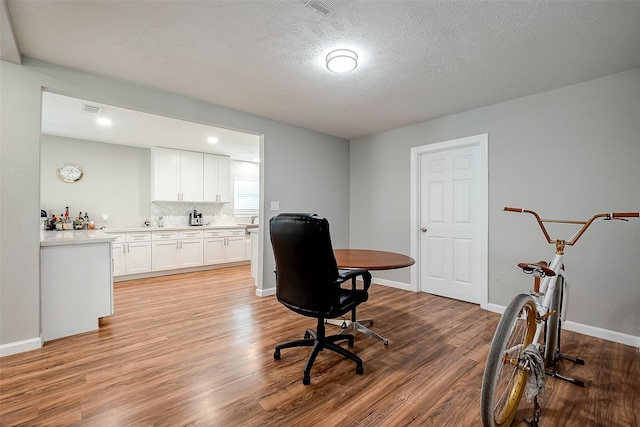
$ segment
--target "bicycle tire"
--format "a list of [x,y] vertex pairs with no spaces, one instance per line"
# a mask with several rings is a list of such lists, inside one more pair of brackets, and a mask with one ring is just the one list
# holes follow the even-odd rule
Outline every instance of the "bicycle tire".
[[[535,302],[531,296],[526,294],[519,294],[510,302],[500,320],[493,338],[486,364],[483,378],[481,394],[481,416],[484,427],[505,427],[510,425],[514,418],[524,392],[528,377],[528,372],[519,366],[522,359],[522,354],[527,346],[532,343],[536,328],[537,311]],[[510,354],[505,353],[509,348]]]

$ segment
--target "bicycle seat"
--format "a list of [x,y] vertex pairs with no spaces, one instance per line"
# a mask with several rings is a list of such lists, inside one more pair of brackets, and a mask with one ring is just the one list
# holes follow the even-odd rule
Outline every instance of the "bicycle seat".
[[533,274],[537,276],[543,277],[548,276],[555,276],[556,274],[552,269],[548,268],[548,263],[544,261],[542,261],[535,263],[519,263],[518,266],[522,269],[524,273],[529,274]]

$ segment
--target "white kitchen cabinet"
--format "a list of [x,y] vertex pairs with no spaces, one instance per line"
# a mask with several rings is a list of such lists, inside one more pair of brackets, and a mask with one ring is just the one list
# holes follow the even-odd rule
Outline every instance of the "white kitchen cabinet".
[[208,230],[204,231],[204,264],[206,265],[240,261],[245,261],[245,232],[244,228],[239,228],[235,229],[230,229]]
[[179,233],[180,241],[179,240],[178,258],[179,266],[183,268],[187,267],[202,266],[203,264],[203,233],[200,229],[196,231],[182,231]]
[[204,166],[203,159],[203,153],[185,151],[156,147],[152,147],[151,152],[151,201],[182,201],[203,202],[203,171]]
[[151,271],[151,232],[138,232],[136,233],[125,233],[113,234],[116,238],[112,246],[113,256],[113,272],[114,276],[130,274],[146,273]]
[[204,178],[203,189],[203,198],[205,202],[231,202],[231,170],[229,157],[204,153],[204,169],[203,174]]
[[191,267],[203,265],[203,244],[202,231],[190,231],[152,232],[152,271],[170,270],[170,269]]

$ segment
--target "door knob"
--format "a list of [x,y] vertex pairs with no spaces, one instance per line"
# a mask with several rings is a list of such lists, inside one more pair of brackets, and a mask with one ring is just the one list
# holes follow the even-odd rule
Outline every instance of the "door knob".
[[427,228],[423,227],[419,230],[423,233],[427,232]]

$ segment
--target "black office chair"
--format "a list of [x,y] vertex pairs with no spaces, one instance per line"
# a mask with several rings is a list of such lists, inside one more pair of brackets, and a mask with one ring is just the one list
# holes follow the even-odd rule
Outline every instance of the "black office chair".
[[[315,360],[320,351],[327,349],[334,351],[355,362],[357,374],[363,374],[362,360],[352,352],[336,344],[339,340],[348,340],[348,347],[354,347],[354,336],[350,334],[325,336],[325,319],[340,317],[350,311],[355,315],[355,307],[368,300],[368,291],[371,281],[371,274],[365,270],[350,270],[342,273],[338,270],[331,242],[328,221],[311,214],[281,214],[270,219],[270,235],[276,263],[276,293],[278,301],[296,313],[317,319],[317,330],[307,329],[303,339],[281,343],[275,346],[274,359],[280,359],[282,349],[287,348],[305,346],[313,347],[304,369],[303,384],[310,385],[310,371]],[[356,277],[362,277],[363,286],[357,287]],[[340,285],[351,279],[351,285],[344,288]]]

